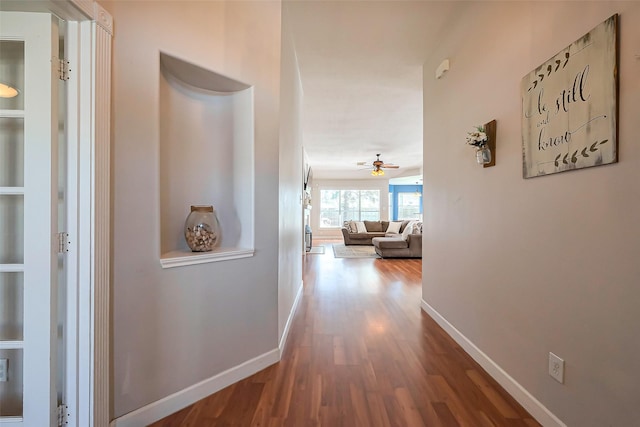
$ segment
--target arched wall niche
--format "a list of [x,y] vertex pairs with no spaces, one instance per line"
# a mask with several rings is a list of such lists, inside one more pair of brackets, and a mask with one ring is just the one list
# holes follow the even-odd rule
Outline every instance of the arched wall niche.
[[[159,112],[160,158],[160,258],[163,268],[249,257],[254,254],[254,107],[252,86],[246,84],[161,52],[160,57]],[[184,222],[192,205],[213,205],[217,213],[221,230],[221,242],[213,251],[195,253],[190,251],[184,238]]]

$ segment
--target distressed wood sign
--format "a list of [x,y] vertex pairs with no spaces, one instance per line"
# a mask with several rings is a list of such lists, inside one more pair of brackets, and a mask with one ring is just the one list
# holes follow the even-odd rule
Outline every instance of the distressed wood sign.
[[521,84],[522,106],[523,177],[528,178],[617,162],[618,55],[617,51],[618,17],[616,13],[523,78]]

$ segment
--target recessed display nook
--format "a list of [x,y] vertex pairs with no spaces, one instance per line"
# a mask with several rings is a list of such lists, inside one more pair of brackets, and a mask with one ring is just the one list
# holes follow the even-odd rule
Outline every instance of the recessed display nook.
[[[254,120],[253,87],[164,53],[160,53],[159,117],[160,151],[160,260],[163,268],[175,267],[249,257],[254,255]],[[184,237],[184,224],[192,205],[213,205],[220,227],[219,244],[210,252],[191,252]]]

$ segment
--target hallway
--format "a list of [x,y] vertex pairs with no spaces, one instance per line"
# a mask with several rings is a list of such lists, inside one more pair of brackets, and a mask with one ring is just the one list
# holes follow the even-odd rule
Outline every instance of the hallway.
[[420,307],[422,275],[420,259],[335,259],[330,242],[313,242],[325,246],[325,254],[306,254],[304,270],[304,293],[293,321],[288,340],[281,362],[188,407],[156,423],[151,427],[218,426],[304,426],[351,427],[396,426],[400,427],[507,426],[533,427],[540,425],[469,357]]

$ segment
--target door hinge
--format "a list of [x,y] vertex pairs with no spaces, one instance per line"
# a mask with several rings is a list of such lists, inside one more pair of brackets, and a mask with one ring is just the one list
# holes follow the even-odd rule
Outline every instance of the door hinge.
[[62,404],[57,407],[57,426],[59,427],[63,427],[67,425],[68,423],[68,406],[66,405]]
[[58,58],[58,75],[60,80],[65,81],[69,80],[70,68],[70,63],[69,61],[62,58]]
[[67,253],[69,250],[69,245],[70,243],[69,238],[69,234],[66,232],[60,232],[57,234],[58,238],[58,253],[61,254]]

